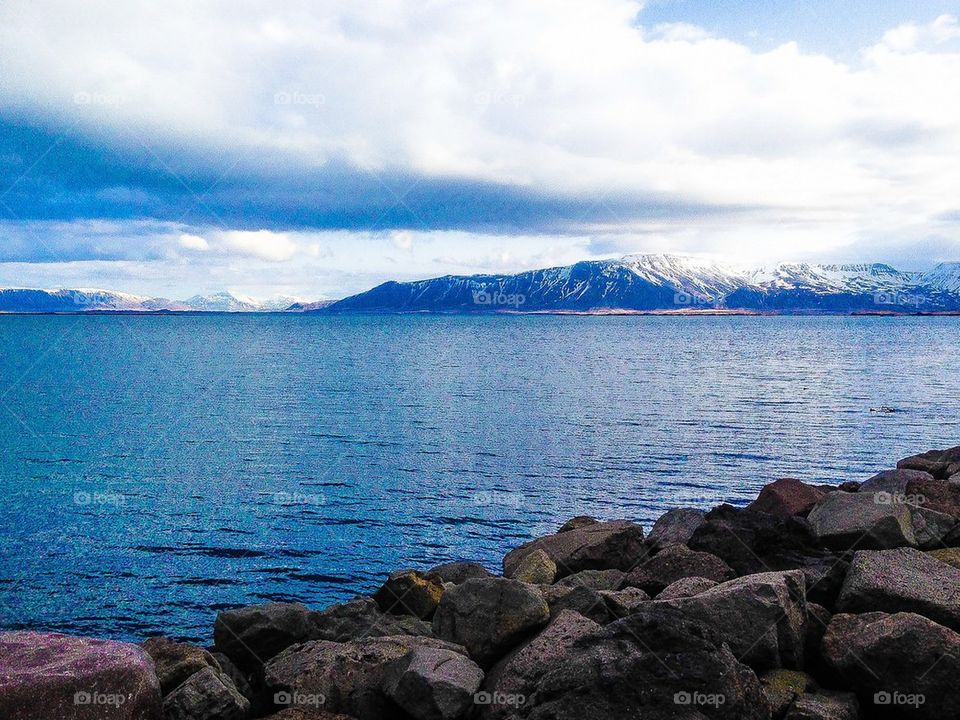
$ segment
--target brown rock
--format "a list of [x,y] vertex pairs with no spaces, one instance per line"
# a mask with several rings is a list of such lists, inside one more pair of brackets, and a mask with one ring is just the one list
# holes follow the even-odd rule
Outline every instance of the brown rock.
[[220,670],[220,665],[211,654],[202,648],[185,643],[177,642],[161,635],[144,641],[141,646],[153,659],[162,694],[166,695],[195,673],[207,667]]
[[764,512],[783,517],[790,516],[806,516],[818,501],[822,499],[827,493],[821,489],[804,483],[798,479],[788,478],[783,478],[767,485],[761,490],[756,500],[747,507],[752,510]]
[[553,583],[557,574],[557,565],[543,549],[537,549],[527,555],[515,566],[507,577],[526,583],[548,585]]
[[644,555],[643,530],[639,525],[626,521],[597,522],[596,523],[537,539],[527,543],[507,554],[503,560],[504,574],[509,576],[527,554],[539,549],[544,550],[557,565],[559,578],[586,569],[612,569],[629,570]]
[[673,582],[656,596],[656,600],[667,600],[694,596],[720,584],[716,581],[701,577],[686,577]]
[[381,611],[396,615],[410,615],[422,619],[431,618],[444,592],[442,583],[425,577],[415,570],[404,570],[390,574],[387,580],[374,595],[374,599]]
[[577,516],[565,522],[557,531],[557,534],[574,530],[598,523],[599,521],[592,517],[588,516]]
[[704,511],[688,508],[677,508],[669,511],[660,517],[654,525],[647,539],[648,544],[655,550],[661,550],[671,545],[679,544],[686,545],[694,533],[703,523],[705,519]]
[[732,579],[735,575],[734,571],[722,560],[716,556],[706,552],[694,551],[683,545],[672,545],[629,572],[624,582],[626,586],[638,587],[651,595],[656,595],[677,580],[688,577],[700,577],[720,582]]
[[237,689],[229,678],[218,669],[206,667],[192,675],[164,698],[163,707],[165,720],[244,720],[250,709],[250,702]]

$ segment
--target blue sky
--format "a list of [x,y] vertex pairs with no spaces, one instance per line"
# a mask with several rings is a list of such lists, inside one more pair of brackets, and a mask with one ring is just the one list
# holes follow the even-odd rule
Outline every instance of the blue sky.
[[686,252],[756,265],[782,261],[886,261],[912,270],[960,257],[960,25],[955,2],[771,2],[493,0],[489,3],[392,1],[373,5],[328,0],[317,4],[174,3],[160,12],[152,3],[3,3],[0,13],[0,286],[103,287],[174,297],[227,289],[254,295],[340,296],[388,279],[480,272],[505,272],[635,252]]

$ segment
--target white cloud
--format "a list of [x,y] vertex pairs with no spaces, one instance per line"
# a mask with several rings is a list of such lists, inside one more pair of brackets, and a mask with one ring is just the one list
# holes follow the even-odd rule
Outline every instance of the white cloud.
[[283,262],[291,259],[301,250],[300,246],[291,240],[286,234],[261,230],[259,231],[227,231],[219,233],[216,240],[218,247],[227,252],[273,262]]
[[184,233],[179,236],[179,245],[184,249],[203,252],[209,250],[209,244],[207,240],[201,236]]

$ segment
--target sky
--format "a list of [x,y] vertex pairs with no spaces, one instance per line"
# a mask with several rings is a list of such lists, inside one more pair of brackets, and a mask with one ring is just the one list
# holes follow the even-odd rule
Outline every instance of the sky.
[[797,0],[544,0],[317,2],[7,2],[0,4],[0,287],[95,287],[176,298],[224,290],[257,296],[340,297],[391,279],[523,270],[640,252],[687,252],[741,264],[792,262],[882,262],[917,270],[960,257],[960,11],[959,3]]

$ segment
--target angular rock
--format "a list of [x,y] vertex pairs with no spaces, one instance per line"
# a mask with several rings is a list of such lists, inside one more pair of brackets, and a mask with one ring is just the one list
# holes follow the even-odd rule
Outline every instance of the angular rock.
[[885,549],[916,545],[909,507],[899,503],[885,503],[877,501],[871,493],[831,493],[823,498],[811,511],[808,518],[814,534],[819,541],[829,547],[842,550],[853,549]]
[[527,555],[538,549],[544,550],[557,565],[559,578],[587,569],[612,569],[629,570],[644,556],[643,531],[640,525],[626,521],[609,521],[596,523],[537,539],[527,543],[507,554],[503,562],[505,576],[510,574]]
[[912,499],[919,498],[916,502],[921,507],[950,515],[960,519],[960,486],[935,479],[914,479],[907,484],[907,497]]
[[691,550],[686,545],[673,545],[663,550],[629,572],[624,582],[625,586],[638,587],[651,595],[655,595],[677,580],[688,577],[701,577],[720,582],[732,579],[735,575],[734,571],[720,558],[710,553]]
[[807,605],[804,576],[799,570],[751,575],[732,580],[692,597],[663,601],[654,601],[653,605],[664,605],[681,611],[689,617],[710,625],[730,647],[738,659],[759,671],[781,668],[798,669],[803,667],[807,625]]
[[470,562],[452,562],[439,565],[432,568],[424,574],[429,579],[438,581],[442,584],[450,583],[459,584],[469,579],[494,576],[487,569],[478,563]]
[[600,590],[599,594],[612,618],[621,618],[633,613],[644,604],[650,601],[650,596],[640,588],[630,587],[622,590],[614,591]]
[[960,630],[960,571],[920,551],[908,547],[889,551],[860,551],[855,554],[838,600],[837,611],[844,613],[862,613],[879,611],[888,613],[913,612],[956,630]]
[[669,511],[660,517],[654,525],[647,539],[648,544],[655,550],[660,550],[674,544],[687,544],[694,533],[706,519],[704,511],[688,508],[677,508]]
[[912,529],[919,548],[924,550],[944,547],[945,541],[958,524],[958,520],[954,516],[934,510],[925,506],[910,506]]
[[766,673],[760,677],[761,686],[764,694],[771,708],[771,716],[776,720],[783,718],[789,708],[797,698],[815,687],[815,683],[812,677],[801,671],[777,669]]
[[[868,613],[859,615],[840,614],[834,616],[823,640],[823,652],[826,661],[841,682],[857,691],[867,718],[918,718],[930,720],[954,720],[960,716],[960,695],[956,691],[956,680],[960,675],[960,634],[915,613]],[[906,703],[921,694],[925,701],[920,705]],[[895,706],[891,701],[895,696],[898,702]]]
[[594,590],[585,586],[568,586],[554,585],[544,589],[544,596],[549,606],[551,619],[555,617],[562,612],[575,612],[600,624],[605,624],[613,620],[615,616],[611,612],[600,591]]
[[538,549],[526,555],[512,570],[510,574],[505,575],[509,578],[532,584],[552,584],[557,576],[557,565],[544,550]]
[[905,458],[897,462],[897,468],[924,471],[939,479],[946,479],[948,469],[953,461],[948,458],[944,458],[945,451],[935,450],[931,450],[926,452]]
[[616,590],[621,587],[626,577],[626,573],[620,570],[612,569],[610,570],[585,570],[566,577],[560,580],[556,584],[562,586],[584,586],[594,590]]
[[837,486],[837,489],[842,492],[858,492],[862,484],[862,483],[855,481],[844,481]]
[[442,583],[425,577],[415,570],[404,570],[389,574],[387,580],[374,595],[374,599],[381,611],[396,615],[410,615],[422,619],[431,618],[444,592]]
[[465,716],[474,703],[474,695],[479,689],[484,677],[482,670],[472,661],[461,653],[446,649],[427,647],[416,647],[403,657],[393,662],[386,671],[384,682],[384,692],[391,700],[417,720],[453,720]]
[[[543,594],[537,587],[505,578],[471,579],[444,594],[433,618],[433,633],[438,637],[464,646],[474,660],[484,667],[501,657],[528,634],[547,624],[551,613]],[[573,534],[581,531],[569,531]]]
[[932,557],[955,568],[960,569],[960,548],[952,547],[927,551],[927,554]]
[[816,503],[822,499],[827,493],[823,489],[808,485],[797,479],[789,478],[782,478],[763,487],[755,501],[749,505],[747,509],[768,513],[779,517],[796,516],[806,516]]
[[240,668],[248,671],[258,669],[268,660],[287,647],[311,639],[314,632],[311,611],[301,604],[283,603],[270,603],[243,607],[218,613],[214,626],[214,637],[216,650],[223,653]]
[[220,670],[220,665],[211,654],[202,648],[185,643],[177,642],[163,636],[156,636],[145,641],[140,645],[153,659],[162,694],[166,695],[195,673],[207,667]]
[[909,482],[916,480],[932,480],[933,476],[923,471],[903,469],[885,471],[878,473],[862,484],[859,489],[860,493],[876,495],[882,493],[892,496],[907,496]]
[[599,521],[592,517],[583,515],[584,516],[577,516],[565,522],[557,531],[558,534],[572,530],[580,529],[589,525],[597,524]]
[[822,690],[813,693],[809,693],[802,695],[795,701],[786,714],[784,720],[858,720],[860,716],[859,704],[855,694]]
[[823,637],[832,617],[832,613],[821,605],[811,602],[807,602],[807,632],[804,647],[805,667],[811,672],[815,674],[821,669],[821,659],[820,649]]
[[686,577],[673,582],[656,596],[656,600],[668,600],[694,596],[720,584],[716,581],[700,577]]
[[[486,693],[500,697],[527,698],[533,693],[538,681],[562,659],[577,640],[600,629],[600,625],[573,611],[563,610],[537,636],[520,646],[496,664],[488,673],[483,687]],[[480,707],[480,716],[484,718],[509,718],[513,711],[511,705],[504,703],[491,703]]]
[[[708,717],[718,720],[768,720],[770,711],[754,673],[736,660],[732,653],[709,628],[668,607],[651,604],[638,612],[579,639],[553,663],[553,667],[537,683],[524,708],[531,720],[611,720],[615,718],[640,718],[651,720]],[[689,705],[693,698],[720,697],[725,701],[707,706]]]
[[313,631],[313,638],[342,642],[367,637],[406,635],[415,636],[432,636],[432,628],[430,623],[408,615],[395,615],[383,613],[373,598],[357,598],[346,603],[332,606],[312,615]]
[[246,675],[238,668],[224,654],[215,652],[210,654],[216,661],[221,671],[228,676],[240,693],[249,700],[254,700],[254,692]]
[[237,689],[229,678],[219,670],[209,667],[205,667],[192,675],[164,698],[163,707],[165,720],[244,720],[250,708],[250,703]]
[[269,716],[264,720],[357,720],[354,718],[345,714],[325,712],[327,711],[290,707]]
[[39,632],[0,632],[0,718],[15,720],[161,720],[162,712],[160,688],[150,656],[138,646],[132,644]]
[[301,704],[311,700],[319,701],[325,711],[344,713],[362,718],[393,717],[389,714],[391,703],[383,690],[387,671],[393,662],[402,658],[417,647],[437,648],[462,653],[466,651],[461,647],[432,638],[404,636],[359,639],[343,643],[317,640],[290,647],[268,662],[264,669],[264,682],[272,693],[301,699]]

